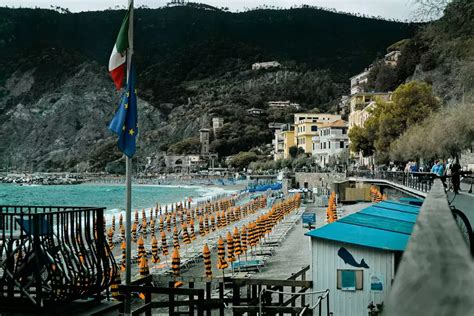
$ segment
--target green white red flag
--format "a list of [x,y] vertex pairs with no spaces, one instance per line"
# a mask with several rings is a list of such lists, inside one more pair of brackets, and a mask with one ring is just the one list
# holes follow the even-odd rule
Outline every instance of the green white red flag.
[[129,20],[130,12],[132,9],[131,5],[124,18],[116,41],[109,60],[109,72],[116,86],[117,90],[120,90],[123,84],[126,72],[126,53],[129,46]]

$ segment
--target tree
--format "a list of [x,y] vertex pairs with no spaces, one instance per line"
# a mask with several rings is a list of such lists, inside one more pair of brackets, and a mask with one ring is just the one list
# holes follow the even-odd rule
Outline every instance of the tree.
[[231,158],[230,162],[229,160],[229,165],[235,168],[240,169],[246,168],[251,162],[259,160],[258,159],[258,157],[256,153],[252,152],[239,152],[238,154]]
[[289,147],[289,154],[292,159],[296,158],[298,155],[298,147],[296,145]]
[[474,135],[474,104],[468,104],[464,105],[455,105],[451,106],[431,115],[421,123],[411,127],[397,140],[391,145],[390,152],[391,159],[399,161],[403,161],[420,158],[429,159],[455,157],[472,146]]
[[351,151],[356,152],[362,152],[362,155],[366,157],[373,155],[375,149],[374,146],[374,139],[370,138],[370,136],[367,129],[357,126],[353,126],[350,131],[348,135],[351,141],[350,146]]
[[366,155],[371,155],[375,148],[376,157],[378,162],[387,162],[389,158],[389,151],[391,144],[411,126],[421,122],[440,106],[439,102],[433,94],[430,86],[423,82],[414,81],[401,85],[394,91],[391,101],[377,100],[375,106],[371,112],[371,116],[366,121],[363,128],[352,128],[349,135],[351,138],[351,149],[355,151],[362,151]]

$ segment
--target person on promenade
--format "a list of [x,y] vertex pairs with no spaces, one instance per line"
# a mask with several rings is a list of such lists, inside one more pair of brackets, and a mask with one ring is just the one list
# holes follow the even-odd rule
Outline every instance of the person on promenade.
[[457,194],[459,193],[460,189],[460,177],[461,165],[460,165],[458,157],[456,157],[450,168],[451,170],[452,180],[451,178],[453,189],[453,191]]

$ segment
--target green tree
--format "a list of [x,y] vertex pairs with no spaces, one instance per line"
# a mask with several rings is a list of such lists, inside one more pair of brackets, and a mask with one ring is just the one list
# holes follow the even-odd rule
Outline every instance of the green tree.
[[296,145],[289,147],[289,154],[292,159],[295,159],[298,155],[298,147]]
[[410,127],[422,121],[439,108],[440,104],[437,98],[433,95],[431,87],[426,83],[417,81],[413,81],[406,84],[402,84],[394,91],[391,101],[378,100],[363,128],[352,128],[349,135],[351,138],[351,149],[355,151],[361,151],[366,155],[370,155],[375,149],[376,157],[378,162],[386,162],[389,158],[389,150],[392,143]]
[[373,155],[375,149],[374,146],[374,135],[369,135],[367,128],[363,128],[358,126],[353,126],[350,131],[348,135],[351,140],[350,147],[351,151],[356,152],[362,152],[363,156],[369,156]]
[[251,162],[257,161],[258,157],[256,153],[252,152],[240,152],[234,156],[229,162],[229,165],[235,168],[240,169],[247,168]]
[[377,160],[380,162],[387,162],[389,158],[389,150],[392,143],[410,127],[422,121],[439,108],[440,104],[437,98],[433,95],[431,86],[426,83],[417,81],[413,81],[406,84],[400,85],[393,94],[391,102],[378,101],[374,111],[374,116],[369,124],[372,123],[377,126],[376,136],[374,144],[377,154]]

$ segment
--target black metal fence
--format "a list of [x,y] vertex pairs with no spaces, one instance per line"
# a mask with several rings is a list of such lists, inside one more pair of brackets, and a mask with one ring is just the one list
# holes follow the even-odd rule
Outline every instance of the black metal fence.
[[405,186],[426,193],[430,191],[433,184],[433,182],[436,177],[433,173],[421,172],[412,172],[408,173],[397,171],[373,171],[364,170],[360,171],[353,171],[347,172],[347,177],[357,177],[361,178],[374,179],[385,180]]
[[[97,296],[109,287],[113,276],[117,272],[114,258],[105,240],[104,228],[104,208],[65,207],[39,206],[0,206],[0,308],[28,306],[37,308],[41,308],[57,302],[68,302],[76,299]],[[21,305],[24,301],[28,303]]]

